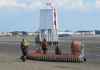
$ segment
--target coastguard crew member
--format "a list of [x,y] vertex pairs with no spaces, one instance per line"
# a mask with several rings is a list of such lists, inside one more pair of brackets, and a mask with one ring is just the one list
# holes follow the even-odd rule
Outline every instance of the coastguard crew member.
[[28,49],[29,43],[25,40],[27,39],[23,38],[21,44],[21,49],[23,54],[22,59],[23,62],[25,62],[26,58],[27,53],[28,55]]
[[42,50],[45,55],[48,49],[48,42],[47,44],[45,37],[43,40],[42,46]]
[[57,55],[61,55],[61,50],[58,45],[56,45],[55,52]]

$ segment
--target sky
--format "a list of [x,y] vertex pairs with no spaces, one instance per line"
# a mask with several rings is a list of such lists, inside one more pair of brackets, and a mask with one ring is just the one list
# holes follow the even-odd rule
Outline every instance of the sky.
[[26,31],[33,32],[38,30],[39,26],[39,16],[40,18],[39,13],[41,8],[42,9],[46,8],[45,3],[52,3],[52,4],[57,10],[58,26],[58,30],[61,31],[69,30],[73,31],[84,30],[100,30],[100,0],[0,0],[0,31],[10,32],[13,31]]

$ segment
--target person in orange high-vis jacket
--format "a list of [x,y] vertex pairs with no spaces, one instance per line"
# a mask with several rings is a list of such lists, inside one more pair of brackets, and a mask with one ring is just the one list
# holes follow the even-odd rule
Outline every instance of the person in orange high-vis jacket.
[[47,44],[45,37],[43,40],[44,42],[42,44],[42,50],[45,55],[48,49],[48,42]]

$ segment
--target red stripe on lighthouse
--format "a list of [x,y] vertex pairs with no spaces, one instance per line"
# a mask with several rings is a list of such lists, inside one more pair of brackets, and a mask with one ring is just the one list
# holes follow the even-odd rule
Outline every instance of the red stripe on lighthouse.
[[57,25],[56,18],[56,10],[52,5],[50,2],[49,4],[54,10],[54,29],[57,29]]
[[57,29],[56,18],[56,9],[54,9],[54,29]]

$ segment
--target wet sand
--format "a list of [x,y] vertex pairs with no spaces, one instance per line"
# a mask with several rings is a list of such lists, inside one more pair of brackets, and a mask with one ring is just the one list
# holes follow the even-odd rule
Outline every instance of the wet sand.
[[[68,37],[64,38],[66,37],[61,38],[60,36],[59,41],[59,45],[61,49],[62,52],[65,52],[70,53],[70,45],[74,37],[75,40],[82,40],[82,41],[85,45],[85,57],[87,60],[87,61],[83,63],[63,62],[47,62],[41,61],[27,60],[26,62],[22,62],[20,59],[20,57],[22,54],[21,50],[20,49],[20,45],[18,44],[4,44],[0,43],[0,70],[100,70],[100,35],[94,35],[90,36],[78,36]],[[0,42],[11,42],[20,43],[22,37],[0,37]],[[37,46],[31,45],[29,47],[29,51],[32,51],[37,49],[41,46]],[[30,37],[26,37],[27,41],[29,41],[29,42],[34,44],[34,37],[32,36]],[[55,46],[49,46],[49,50],[47,51],[54,51]]]

